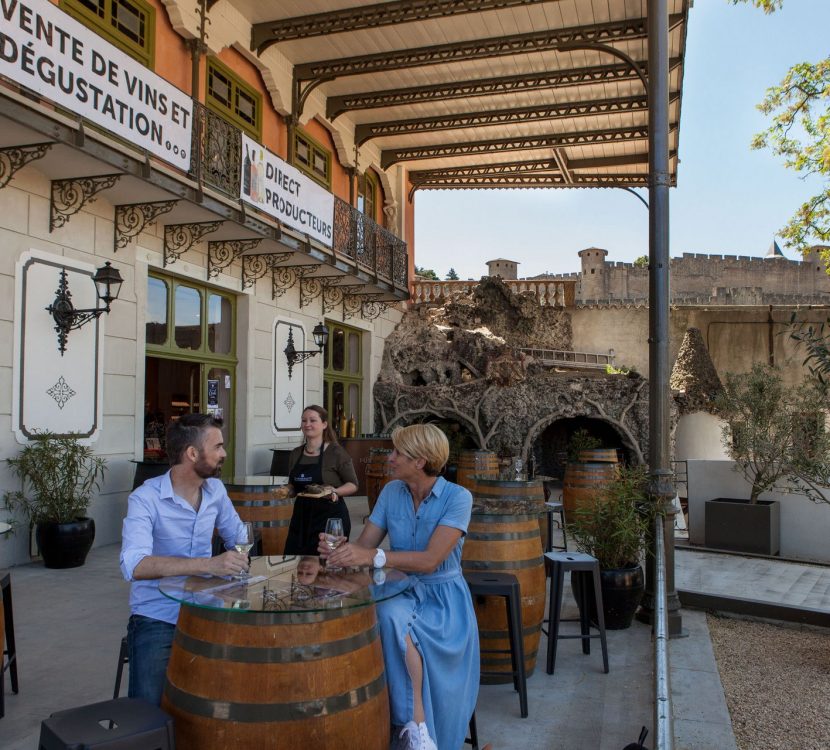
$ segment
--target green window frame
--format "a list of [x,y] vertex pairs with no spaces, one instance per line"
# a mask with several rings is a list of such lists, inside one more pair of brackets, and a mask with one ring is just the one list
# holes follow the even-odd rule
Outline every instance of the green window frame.
[[358,206],[367,217],[378,223],[377,211],[378,199],[378,180],[372,171],[366,171],[361,177],[359,188],[362,201],[362,206]]
[[246,83],[227,66],[217,59],[209,57],[206,64],[206,103],[209,109],[217,113],[247,133],[257,141],[261,141],[263,104],[261,93]]
[[332,161],[331,152],[307,134],[295,128],[293,138],[293,162],[296,167],[329,190],[331,189]]
[[[148,276],[148,284],[152,281],[164,283],[166,290],[166,317],[164,324],[147,322],[148,326],[156,326],[151,336],[147,335],[146,352],[152,356],[174,356],[176,359],[206,361],[217,364],[233,365],[237,364],[236,349],[236,296],[230,293],[192,281],[150,272]],[[175,326],[177,290],[194,291],[199,294],[199,328],[197,346],[189,347],[177,344]],[[227,352],[213,350],[212,345],[218,340],[217,329],[211,325],[211,306],[212,298],[219,298],[220,309],[223,301],[228,304],[225,308],[229,314],[229,340],[223,348],[227,348]],[[150,338],[163,341],[163,343],[149,343]]]
[[156,11],[154,7],[143,0],[61,0],[60,6],[75,19],[98,32],[103,37],[152,70],[154,64]]
[[331,425],[339,435],[339,425],[341,416],[345,416],[347,420],[354,415],[359,433],[362,415],[363,387],[363,339],[364,331],[338,322],[327,320],[326,324],[330,332],[329,338],[323,354],[324,360],[324,407],[328,411]]

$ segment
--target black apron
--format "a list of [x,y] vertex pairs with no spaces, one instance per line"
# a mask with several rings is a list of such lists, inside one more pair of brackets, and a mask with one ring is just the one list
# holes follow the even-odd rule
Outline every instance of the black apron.
[[[334,503],[327,497],[320,499],[296,496],[285,547],[285,555],[318,555],[319,534],[325,531],[327,518],[341,518],[346,539],[350,536],[351,525],[347,506],[343,498]],[[289,474],[289,480],[298,495],[310,484],[324,485],[322,473],[323,457],[323,449],[317,463],[302,463],[303,453]]]

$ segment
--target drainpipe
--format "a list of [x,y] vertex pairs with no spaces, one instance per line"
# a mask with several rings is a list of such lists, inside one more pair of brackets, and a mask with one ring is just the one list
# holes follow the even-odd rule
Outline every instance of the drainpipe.
[[[666,577],[669,635],[680,635],[682,628],[679,599],[675,586],[674,563],[674,525],[675,511],[672,503],[675,493],[670,453],[669,322],[669,121],[668,13],[667,0],[648,0],[647,12],[649,73],[648,80],[649,124],[649,442],[650,492],[654,500],[664,511]],[[647,563],[647,590],[637,619],[654,624],[656,582],[655,549],[656,541],[651,539],[652,552]]]

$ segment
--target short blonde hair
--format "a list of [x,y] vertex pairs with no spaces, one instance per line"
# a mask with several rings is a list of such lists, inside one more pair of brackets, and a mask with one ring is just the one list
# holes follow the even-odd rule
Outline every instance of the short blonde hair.
[[421,458],[425,460],[423,471],[429,476],[437,476],[446,464],[449,456],[449,445],[446,436],[439,428],[432,424],[418,424],[395,429],[392,434],[393,445],[399,452],[413,459]]

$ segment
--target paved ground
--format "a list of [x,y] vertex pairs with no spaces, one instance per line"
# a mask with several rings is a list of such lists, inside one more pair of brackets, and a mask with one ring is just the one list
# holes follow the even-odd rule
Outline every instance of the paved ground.
[[[54,711],[111,698],[118,652],[128,615],[127,588],[118,571],[118,546],[93,549],[84,568],[64,571],[45,570],[39,563],[12,569],[12,579],[22,693],[12,696],[6,676],[6,717],[0,721],[0,746],[5,750],[36,750],[40,721]],[[637,738],[641,725],[652,726],[653,654],[650,628],[636,623],[630,630],[609,632],[610,674],[602,674],[600,653],[593,647],[591,656],[583,656],[577,641],[560,641],[556,675],[547,676],[542,663],[528,682],[530,716],[520,719],[518,697],[509,685],[482,686],[477,711],[480,740],[493,743],[494,750],[619,750]],[[690,637],[671,642],[672,678],[675,706],[677,750],[733,750],[735,745],[703,613],[684,612],[684,625]],[[361,517],[366,509],[353,507],[353,517]],[[546,647],[543,635],[540,654]]]

